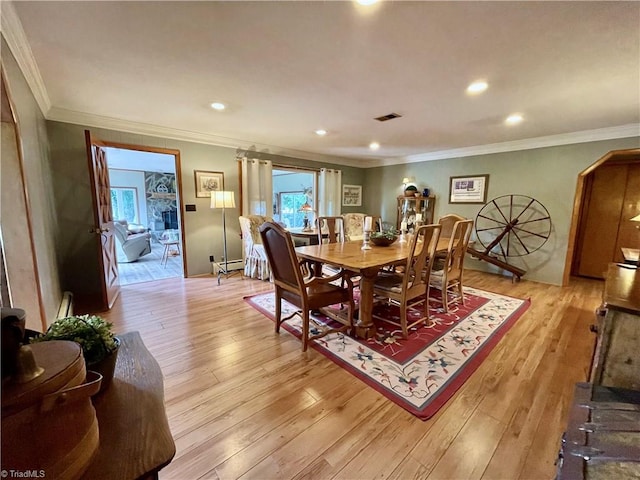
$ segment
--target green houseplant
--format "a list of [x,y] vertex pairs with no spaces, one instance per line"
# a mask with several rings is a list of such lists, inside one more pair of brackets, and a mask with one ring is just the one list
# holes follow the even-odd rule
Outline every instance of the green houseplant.
[[54,321],[44,334],[32,338],[31,343],[55,340],[61,340],[74,341],[81,346],[87,369],[95,371],[103,375],[101,391],[109,385],[114,372],[120,341],[112,332],[113,324],[108,322],[96,315],[74,315]]

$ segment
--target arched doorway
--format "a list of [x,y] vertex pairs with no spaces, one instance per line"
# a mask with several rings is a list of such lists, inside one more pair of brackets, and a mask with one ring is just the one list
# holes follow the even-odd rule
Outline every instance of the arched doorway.
[[571,275],[579,275],[602,278],[607,263],[621,260],[620,247],[634,241],[634,233],[640,236],[630,219],[640,212],[640,149],[630,149],[610,152],[579,174],[577,183],[563,280],[563,284],[567,284]]

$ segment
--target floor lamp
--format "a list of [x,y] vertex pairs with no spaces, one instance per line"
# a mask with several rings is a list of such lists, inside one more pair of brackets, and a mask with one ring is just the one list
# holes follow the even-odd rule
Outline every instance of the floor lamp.
[[225,208],[235,208],[234,191],[211,191],[211,202],[210,206],[213,210],[218,208],[222,209],[223,230],[224,260],[224,275],[228,274],[228,257],[227,252],[226,229],[226,223]]

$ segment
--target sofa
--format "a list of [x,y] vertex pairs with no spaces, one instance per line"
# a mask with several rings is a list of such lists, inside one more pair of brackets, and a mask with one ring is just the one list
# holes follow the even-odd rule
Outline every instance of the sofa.
[[142,226],[134,224],[130,224],[125,220],[116,220],[114,223],[114,233],[116,249],[117,263],[128,263],[137,261],[141,257],[151,253],[151,234]]

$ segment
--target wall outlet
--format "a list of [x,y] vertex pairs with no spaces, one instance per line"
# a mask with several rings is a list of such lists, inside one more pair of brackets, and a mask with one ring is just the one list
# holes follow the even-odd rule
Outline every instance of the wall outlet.
[[214,256],[212,255],[209,256],[209,261],[212,262],[214,262]]

